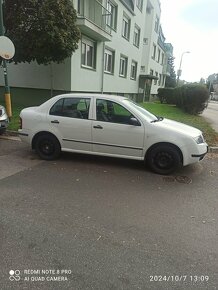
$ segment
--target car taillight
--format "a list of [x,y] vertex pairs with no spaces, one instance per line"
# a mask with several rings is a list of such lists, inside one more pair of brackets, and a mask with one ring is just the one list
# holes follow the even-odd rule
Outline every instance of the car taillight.
[[20,116],[19,121],[19,125],[21,126],[19,126],[21,130],[22,128],[22,118]]

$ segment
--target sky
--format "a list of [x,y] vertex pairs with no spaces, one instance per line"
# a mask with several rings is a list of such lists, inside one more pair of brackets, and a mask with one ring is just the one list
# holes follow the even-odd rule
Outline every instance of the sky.
[[[182,67],[181,65],[182,73],[180,79],[190,82],[200,81],[201,77],[205,79],[210,75],[218,72],[218,0],[160,0],[161,4],[161,20],[160,20],[163,30],[164,35],[166,38],[166,42],[170,42],[174,48],[174,56],[175,72],[179,69],[180,62],[182,56]],[[188,51],[191,53],[183,53]]]

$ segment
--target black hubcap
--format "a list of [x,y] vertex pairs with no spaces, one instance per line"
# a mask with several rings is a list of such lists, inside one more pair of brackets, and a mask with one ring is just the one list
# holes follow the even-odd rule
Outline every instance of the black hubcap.
[[45,140],[41,142],[40,146],[40,150],[43,154],[47,155],[51,155],[54,151],[54,146],[52,142],[48,140]]
[[156,165],[158,167],[162,169],[170,169],[173,165],[173,159],[172,155],[167,152],[159,152],[159,154],[158,152],[154,158],[154,162]]

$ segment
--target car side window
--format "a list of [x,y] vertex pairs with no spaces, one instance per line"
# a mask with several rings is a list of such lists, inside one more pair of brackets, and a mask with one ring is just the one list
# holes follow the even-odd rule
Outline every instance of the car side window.
[[52,115],[61,116],[63,109],[63,105],[64,99],[61,99],[57,101],[51,108],[49,114]]
[[88,119],[90,102],[90,99],[86,98],[64,98],[60,100],[59,100],[54,104],[50,110],[49,114],[52,115],[54,115],[66,117],[84,119]]
[[128,110],[119,104],[115,102],[107,100],[97,99],[96,104],[96,118],[98,121],[102,121],[114,123],[127,124],[129,125],[130,123],[130,118],[134,117]]

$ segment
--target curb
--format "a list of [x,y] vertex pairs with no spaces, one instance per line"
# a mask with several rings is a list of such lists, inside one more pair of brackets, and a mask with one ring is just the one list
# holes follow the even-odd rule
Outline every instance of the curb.
[[211,146],[210,148],[209,146],[208,153],[218,153],[218,147]]
[[[18,137],[19,135],[19,133],[17,131],[7,130],[5,134],[2,136],[8,137],[12,136],[13,137]],[[209,146],[208,151],[208,153],[217,153],[218,155],[218,146]]]

